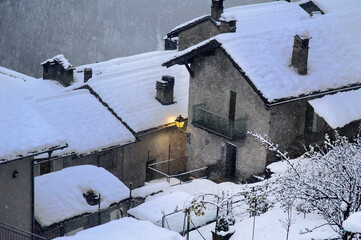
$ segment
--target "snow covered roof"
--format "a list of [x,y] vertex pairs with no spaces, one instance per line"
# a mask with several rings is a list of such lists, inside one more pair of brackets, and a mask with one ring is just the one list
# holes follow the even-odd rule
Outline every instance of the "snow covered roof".
[[354,213],[353,213],[344,221],[342,225],[343,225],[344,230],[348,231],[349,232],[357,233],[361,233],[361,212],[356,212]]
[[59,171],[35,177],[35,218],[43,227],[86,213],[96,212],[98,209],[98,205],[94,206],[89,205],[83,195],[91,190],[96,194],[101,194],[101,198],[100,209],[108,208],[111,204],[119,202],[129,197],[130,191],[119,179],[103,168],[90,165],[80,165],[63,169]]
[[342,127],[351,122],[357,120],[361,120],[361,108],[360,110],[361,102],[361,90],[353,90],[355,91],[342,92],[332,95],[328,95],[321,98],[309,101],[315,112],[321,117],[333,128],[337,128]]
[[32,100],[36,96],[44,96],[62,89],[59,85],[49,81],[41,81],[25,75],[0,67],[0,130],[1,134],[0,139],[0,162],[14,159],[30,155],[41,153],[53,148],[66,146],[66,141],[59,132],[55,129],[37,112]]
[[[361,69],[359,65],[361,58],[361,42],[354,39],[361,39],[361,29],[358,25],[361,21],[361,2],[356,0],[339,1],[333,0],[318,0],[314,1],[327,14],[323,15],[316,15],[312,17],[296,3],[290,3],[283,1],[243,6],[227,9],[222,16],[225,19],[237,20],[237,32],[221,34],[176,54],[174,58],[164,64],[168,67],[175,64],[182,64],[181,58],[194,58],[197,51],[204,49],[210,44],[219,43],[214,47],[219,47],[224,50],[242,74],[248,78],[253,86],[269,104],[306,95],[311,95],[315,93],[352,86],[361,86]],[[292,53],[294,36],[303,34],[307,33],[311,36],[308,63],[308,75],[299,75],[290,65]]]
[[148,240],[180,240],[184,239],[180,234],[170,231],[165,228],[158,227],[151,223],[147,221],[140,221],[133,218],[126,217],[121,219],[112,221],[106,224],[95,227],[78,232],[76,235],[68,237],[60,237],[55,240],[100,240],[104,239],[111,240]]
[[217,22],[210,16],[212,15],[204,15],[200,17],[198,17],[196,18],[184,23],[177,26],[170,31],[167,35],[168,38],[178,37],[178,34],[184,30],[194,26],[203,22],[209,20],[216,26],[217,26]]
[[53,57],[48,59],[41,63],[41,65],[43,65],[47,63],[52,63],[57,62],[63,66],[65,68],[63,69],[68,69],[73,67],[69,62],[64,56],[63,54],[58,54],[60,55],[57,55]]
[[[93,68],[93,76],[87,83],[114,112],[131,128],[136,132],[140,132],[174,122],[175,118],[180,114],[184,117],[187,117],[189,76],[187,71],[183,66],[167,69],[161,66],[164,61],[174,55],[174,51],[157,51],[128,57],[119,58],[104,62],[77,67],[77,71],[87,68]],[[156,81],[160,81],[163,75],[169,75],[175,77],[174,96],[175,103],[170,105],[163,105],[155,99],[156,93]],[[75,78],[82,78],[82,74],[76,73]]]
[[52,123],[58,132],[60,132],[65,138],[70,147],[53,153],[55,155],[69,154],[75,152],[79,154],[89,153],[113,146],[126,144],[135,141],[134,135],[104,106],[87,90],[76,90],[36,100],[36,106],[43,118]]

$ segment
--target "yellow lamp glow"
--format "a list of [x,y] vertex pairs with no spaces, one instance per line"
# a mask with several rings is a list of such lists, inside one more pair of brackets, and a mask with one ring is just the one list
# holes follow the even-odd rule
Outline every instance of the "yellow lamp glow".
[[175,121],[177,128],[183,128],[184,124],[185,121],[183,120],[185,120],[180,114],[176,119]]

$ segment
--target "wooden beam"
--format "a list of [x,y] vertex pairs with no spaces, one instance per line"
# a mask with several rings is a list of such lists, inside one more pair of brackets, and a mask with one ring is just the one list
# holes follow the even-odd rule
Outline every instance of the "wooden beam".
[[184,64],[186,67],[191,77],[194,77],[194,73],[191,68],[190,65],[191,64]]

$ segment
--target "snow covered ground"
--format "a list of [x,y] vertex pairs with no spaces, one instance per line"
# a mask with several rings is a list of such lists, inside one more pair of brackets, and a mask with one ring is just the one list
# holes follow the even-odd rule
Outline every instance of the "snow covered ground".
[[[193,199],[194,195],[199,194],[213,193],[219,195],[223,192],[237,192],[267,183],[267,180],[259,183],[253,184],[243,185],[226,182],[218,184],[208,180],[196,180],[190,183],[175,186],[167,188],[163,188],[163,192],[148,196],[144,204],[131,210],[132,215],[141,219],[145,219],[157,224],[156,220],[161,218],[162,214],[168,214],[172,212],[176,209],[181,209]],[[286,239],[286,229],[284,223],[288,215],[278,203],[265,213],[255,218],[249,216],[246,211],[247,207],[243,204],[239,204],[239,207],[234,209],[236,224],[231,227],[231,231],[236,231],[230,240],[247,240],[252,239],[253,222],[255,221],[255,239],[260,240]],[[300,232],[320,226],[326,223],[322,216],[311,213],[305,215],[300,213],[293,209],[292,214],[292,223],[289,234],[289,239],[295,240],[318,239],[325,239],[334,238],[338,236],[330,227],[326,225],[318,228],[311,232],[304,234],[300,234]],[[197,230],[190,231],[190,239],[203,239],[201,235],[208,240],[212,239],[211,231],[214,231],[215,223],[212,223],[201,227]],[[278,162],[270,165],[271,170],[277,174],[281,174],[288,169],[288,165],[283,162]],[[200,225],[204,222],[198,220],[196,216],[191,216],[194,222]],[[179,231],[183,226],[176,227],[172,226],[174,231]],[[181,224],[184,214],[179,214]],[[176,220],[168,218],[169,222]],[[148,184],[145,188],[150,189]],[[136,191],[141,191],[141,188]]]
[[[155,182],[134,190],[140,196],[144,196],[148,195],[144,204],[130,210],[129,213],[142,220],[141,221],[128,218],[113,221],[107,224],[90,229],[82,231],[71,237],[57,238],[57,240],[112,239],[118,240],[141,239],[151,239],[156,236],[159,239],[186,239],[186,236],[182,238],[177,232],[181,232],[183,225],[184,213],[180,211],[178,215],[177,225],[172,225],[172,219],[168,218],[169,222],[165,224],[167,229],[168,223],[172,231],[159,227],[159,219],[165,214],[173,213],[174,211],[183,209],[197,194],[211,193],[220,195],[223,192],[237,192],[266,184],[269,180],[253,184],[236,184],[228,182],[217,184],[211,181],[202,179],[180,185],[170,187],[168,183]],[[263,214],[254,218],[249,216],[246,210],[247,206],[240,204],[234,209],[235,225],[230,227],[230,231],[236,231],[230,240],[247,240],[252,239],[253,229],[255,226],[254,239],[261,240],[265,240],[286,239],[287,232],[284,223],[287,219],[288,213],[284,211],[280,204],[276,203],[273,207]],[[292,222],[289,233],[289,239],[295,240],[326,239],[337,238],[338,236],[326,223],[322,216],[312,213],[305,214],[296,212],[296,209],[292,209],[291,218]],[[214,218],[210,208],[205,211],[206,216],[198,217],[192,215],[193,222],[197,225],[202,225],[199,229],[191,231],[189,235],[191,240],[203,239],[210,240],[212,239],[211,231],[214,231],[215,226],[214,222],[207,225],[203,225],[206,221],[204,219],[208,220]],[[288,170],[288,165],[284,162],[278,162],[269,166],[272,171],[276,175]],[[311,232],[304,234],[299,234],[313,228],[317,228]],[[357,225],[357,215],[356,220],[352,220],[351,226]]]
[[80,232],[73,236],[69,237],[64,237],[56,238],[56,240],[182,240],[182,238],[179,234],[156,226],[149,222],[136,220],[128,217],[113,221],[106,224],[102,225]]

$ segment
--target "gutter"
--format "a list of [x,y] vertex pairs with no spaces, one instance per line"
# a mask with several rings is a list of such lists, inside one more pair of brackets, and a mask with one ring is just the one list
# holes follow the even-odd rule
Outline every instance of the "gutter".
[[317,93],[304,96],[298,97],[273,103],[269,103],[268,102],[267,107],[271,107],[280,105],[284,104],[298,101],[303,100],[312,100],[318,98],[320,98],[326,95],[333,94],[335,94],[339,92],[345,92],[353,90],[357,90],[361,88],[361,85],[355,85],[357,86],[353,86],[342,88],[340,88],[329,90],[324,91]]

